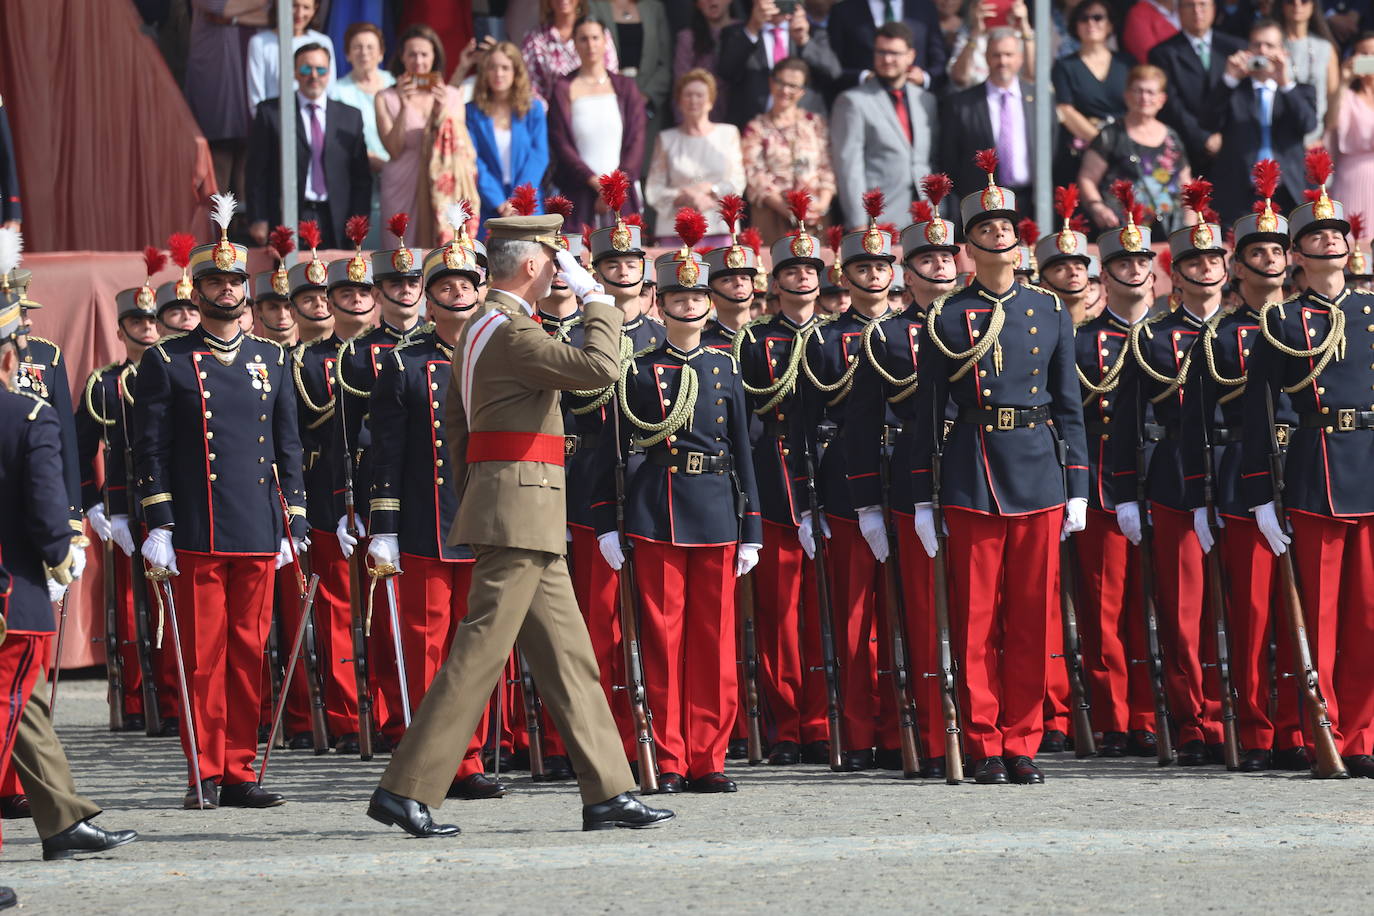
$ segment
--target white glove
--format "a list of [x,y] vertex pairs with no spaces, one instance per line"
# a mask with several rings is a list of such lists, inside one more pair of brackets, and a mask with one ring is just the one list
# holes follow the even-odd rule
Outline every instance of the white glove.
[[[358,542],[358,538],[353,535],[349,529],[348,516],[344,514],[338,522],[335,533],[340,545],[342,555],[347,559],[351,557],[352,553]],[[355,513],[353,517],[354,527],[360,532],[366,532],[359,516]]]
[[1087,499],[1081,497],[1069,498],[1066,506],[1061,535],[1061,540],[1066,540],[1069,535],[1085,530],[1086,523]]
[[111,524],[105,513],[102,503],[97,502],[87,510],[86,517],[93,531],[102,542],[108,541],[111,536]]
[[[1193,510],[1193,528],[1204,553],[1209,553],[1214,546],[1215,540],[1209,521],[1207,509],[1203,506]],[[1219,513],[1216,517],[1216,524],[1218,528],[1225,528],[1225,523],[1224,519]]]
[[1288,549],[1291,539],[1286,533],[1276,513],[1275,503],[1271,501],[1254,508],[1254,513],[1259,530],[1266,540],[1272,552],[1277,556],[1282,555]]
[[737,547],[737,552],[735,566],[735,576],[739,577],[748,574],[758,563],[761,544],[741,543]]
[[134,543],[128,516],[121,514],[117,514],[110,517],[109,523],[110,527],[110,535],[118,546],[126,555],[131,557],[134,550]]
[[938,552],[939,546],[938,538],[936,532],[932,503],[919,503],[915,507],[914,527],[925,551],[930,558],[935,558]]
[[366,553],[373,561],[375,565],[382,566],[388,565],[394,567],[399,567],[400,556],[399,551],[398,536],[393,534],[381,534],[372,536]]
[[566,250],[559,250],[556,255],[556,262],[559,269],[558,276],[569,288],[580,301],[593,294],[604,295],[606,289]]
[[73,580],[80,578],[86,567],[87,563],[87,553],[85,548],[81,547],[73,547],[72,554],[73,559],[70,573]]
[[49,577],[46,581],[50,603],[55,603],[63,599],[67,592],[69,586],[59,583],[55,580]]
[[170,528],[160,527],[150,532],[142,547],[142,553],[146,561],[155,568],[166,568],[174,574],[179,574],[174,550],[172,544],[172,532]]
[[298,556],[304,553],[308,547],[308,540],[289,537],[281,538],[279,549],[275,559],[275,568],[279,570],[293,562],[293,545],[294,547],[294,555]]
[[619,571],[623,565],[625,558],[618,532],[612,531],[599,535],[597,539],[600,551],[607,564],[615,571]]
[[[817,547],[814,537],[812,514],[809,510],[801,513],[801,519],[798,529],[798,536],[800,543],[808,558],[813,560]],[[820,530],[822,535],[828,539],[833,536],[824,515],[820,519]]]
[[859,529],[878,563],[886,562],[889,556],[889,546],[885,522],[880,508],[871,506],[858,509],[857,513]]
[[1115,511],[1118,526],[1123,535],[1134,545],[1140,545],[1142,537],[1142,529],[1139,504],[1133,501],[1117,504]]

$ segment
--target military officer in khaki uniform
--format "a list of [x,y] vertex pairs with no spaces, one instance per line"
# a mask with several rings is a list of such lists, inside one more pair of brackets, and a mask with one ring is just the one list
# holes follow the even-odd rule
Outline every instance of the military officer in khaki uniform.
[[[456,346],[446,422],[454,479],[458,482],[460,509],[448,542],[470,544],[476,557],[467,616],[457,628],[449,658],[431,686],[370,802],[368,816],[420,837],[456,835],[458,826],[434,824],[428,806],[442,804],[453,774],[518,637],[547,707],[568,747],[581,786],[584,830],[654,826],[673,817],[670,811],[648,808],[628,792],[634,782],[599,678],[597,662],[571,587],[566,561],[563,426],[558,391],[604,387],[616,381],[622,312],[599,284],[565,252],[555,264],[561,216],[500,217],[487,222],[491,288],[482,311],[468,322]],[[553,339],[532,317],[533,303],[547,296],[556,272],[584,302],[585,339],[581,349]]]

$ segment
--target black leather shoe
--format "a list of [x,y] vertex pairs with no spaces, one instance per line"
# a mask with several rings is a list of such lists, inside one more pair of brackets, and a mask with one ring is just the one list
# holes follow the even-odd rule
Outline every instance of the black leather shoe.
[[1271,768],[1272,756],[1270,750],[1248,750],[1243,756],[1237,769],[1241,772],[1259,772]]
[[[849,751],[842,755],[841,772],[857,772],[872,769],[874,765],[874,753],[870,748],[861,750]],[[827,751],[827,765],[829,760]]]
[[1028,756],[1016,756],[1006,763],[1012,783],[1021,785],[1038,784],[1044,784],[1044,777],[1041,771]]
[[1157,738],[1152,731],[1140,729],[1130,731],[1127,747],[1128,753],[1134,756],[1143,757],[1156,757],[1158,752]]
[[414,800],[397,795],[379,787],[374,792],[370,800],[367,813],[370,818],[381,823],[399,827],[417,838],[457,836],[461,831],[457,825],[434,823],[427,806]]
[[473,800],[500,798],[506,794],[506,786],[482,773],[476,773],[453,782],[446,794],[446,798]]
[[731,739],[728,744],[726,757],[729,759],[745,759],[748,755],[748,741],[745,739]]
[[1225,761],[1225,747],[1224,743],[1219,742],[1217,743],[1207,743],[1207,749],[1209,761],[1214,764],[1223,765]]
[[158,733],[158,737],[179,737],[179,720],[175,718],[163,718],[162,725]]
[[544,757],[544,772],[542,776],[536,777],[535,781],[545,782],[550,781],[562,781],[572,779],[574,774],[569,758],[564,755],[553,755]]
[[1043,732],[1042,740],[1039,747],[1039,753],[1061,753],[1066,750],[1067,734],[1061,730],[1054,729]]
[[7,887],[0,887],[0,909],[4,909],[13,907],[17,905],[17,896],[11,888]]
[[1116,731],[1104,732],[1098,748],[1098,756],[1106,758],[1118,758],[1123,757],[1127,754],[1128,744],[1128,738],[1126,732]]
[[288,748],[292,750],[309,750],[314,748],[314,743],[313,734],[308,733],[299,733],[290,737],[288,741]]
[[803,764],[820,765],[828,766],[830,762],[830,743],[826,740],[819,740],[808,742],[801,747],[800,759]]
[[7,819],[28,819],[32,817],[29,800],[26,794],[0,797],[0,818]]
[[[358,733],[350,733],[339,738],[335,745],[336,752],[340,754],[351,755],[358,755],[360,752],[360,739]],[[307,746],[313,747],[313,739]]]
[[1355,755],[1342,758],[1351,777],[1374,778],[1374,756],[1368,755]]
[[1177,751],[1177,765],[1182,766],[1199,766],[1211,764],[1210,754],[1206,744],[1201,740],[1196,739],[1185,743]]
[[1271,764],[1273,769],[1289,771],[1305,771],[1311,769],[1312,761],[1305,747],[1299,746],[1290,748],[1278,749],[1273,753]]
[[399,743],[399,738],[394,740],[385,733],[378,733],[373,740],[373,748],[374,754],[388,754],[392,753]]
[[203,799],[203,805],[198,797],[194,786],[188,788],[183,801],[183,808],[189,810],[211,810],[217,808],[219,804],[219,785],[212,779],[206,779],[201,781],[201,795]]
[[978,762],[975,768],[974,778],[976,783],[982,785],[1004,785],[1010,782],[1006,766],[1001,757],[987,757]]
[[133,830],[106,831],[84,819],[58,834],[42,841],[43,859],[47,861],[69,858],[78,853],[93,853],[107,851],[134,841],[139,835]]
[[658,780],[659,786],[659,794],[679,794],[686,790],[685,781],[683,775],[673,772],[660,772]]
[[129,714],[124,717],[124,724],[121,730],[127,732],[141,732],[146,730],[146,720],[144,716],[140,714]]
[[221,807],[234,807],[259,809],[279,806],[285,803],[284,797],[280,794],[267,791],[255,782],[223,784],[220,789],[219,803]]
[[878,769],[896,771],[901,771],[903,767],[900,749],[878,748],[874,757],[875,765]]
[[768,761],[769,765],[781,766],[796,765],[800,760],[800,748],[796,742],[788,741],[781,741],[772,747]]
[[692,779],[688,783],[688,790],[697,793],[732,793],[737,791],[737,785],[722,772],[713,772],[701,777]]
[[943,779],[946,775],[946,758],[942,756],[924,759],[918,773],[919,777],[925,779]]
[[[500,771],[507,771],[512,770],[513,756],[512,752],[504,748],[500,749]],[[495,756],[490,752],[484,752],[482,757],[484,765],[488,770],[495,770]]]
[[[527,771],[530,769],[530,752],[526,749],[521,749],[511,753],[509,760],[509,765],[508,769]],[[504,763],[502,768],[506,768]]]
[[603,802],[583,806],[583,831],[591,831],[618,828],[630,828],[637,829],[657,827],[674,817],[674,812],[666,809],[658,809],[647,806],[630,793],[623,793]]

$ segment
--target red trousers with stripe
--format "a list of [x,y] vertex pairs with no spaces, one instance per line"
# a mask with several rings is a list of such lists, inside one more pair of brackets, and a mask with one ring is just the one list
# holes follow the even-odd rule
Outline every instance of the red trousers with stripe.
[[1293,532],[1293,552],[1314,660],[1332,721],[1336,744],[1343,756],[1374,754],[1374,652],[1374,516],[1340,519],[1294,512],[1290,516]]
[[[54,634],[35,634],[10,631],[0,646],[0,711],[0,783],[18,786],[17,774],[12,765],[12,754],[23,710],[42,673],[51,649]],[[20,794],[18,790],[6,794]]]
[[1078,558],[1078,624],[1094,730],[1105,732],[1154,731],[1154,708],[1148,670],[1138,550],[1119,532],[1114,513],[1089,508],[1084,532],[1073,537],[1073,548]]
[[[206,555],[177,551],[179,575],[172,578],[181,643],[199,753],[200,778],[232,785],[256,780],[253,763],[256,754],[264,651],[270,619],[274,579],[274,557]],[[189,730],[183,722],[181,741],[188,763],[188,775],[192,778]],[[166,640],[173,639],[169,623]]]
[[1204,661],[1216,658],[1214,630],[1205,622],[1205,558],[1193,528],[1191,514],[1155,504],[1150,507],[1153,520],[1156,587],[1160,628],[1163,645],[1165,679],[1171,716],[1179,731],[1179,744],[1200,739],[1213,745],[1222,741],[1219,690],[1204,679]]
[[1062,507],[1022,516],[1006,517],[946,507],[951,619],[955,646],[963,661],[962,708],[967,748],[971,757],[1012,756],[1035,757],[1043,732],[1043,709],[1049,661],[1049,625],[1058,604],[1059,539],[1063,516]]
[[776,740],[806,743],[828,739],[826,693],[813,562],[805,556],[795,527],[764,521],[763,548],[753,574],[756,588],[756,628],[763,690],[776,725]]
[[[835,639],[840,668],[845,751],[877,747],[880,703],[878,677],[878,650],[877,631],[883,610],[879,602],[885,601],[881,569],[860,530],[856,520],[826,516],[833,535],[827,545],[831,576]],[[896,739],[888,735],[888,745]]]
[[642,605],[641,644],[648,704],[652,714],[659,770],[695,778],[724,770],[726,751],[738,706],[738,677],[735,664],[735,546],[685,547],[635,538],[633,560]]
[[619,579],[617,572],[612,570],[601,555],[595,531],[589,528],[574,525],[569,527],[572,536],[568,557],[573,587],[599,664],[600,679],[629,757],[634,758],[636,745],[625,691],[613,689],[625,683],[623,652],[621,644],[618,589]]
[[[905,620],[910,684],[916,701],[923,754],[929,758],[944,755],[945,728],[941,682],[937,627],[935,619],[933,565],[915,533],[913,515],[896,514],[895,520],[907,615]],[[895,713],[892,728],[884,730],[883,747],[896,747]]]
[[[351,659],[353,655],[348,559],[344,558],[334,532],[312,529],[308,564],[311,571],[320,577],[314,608],[315,635],[322,681],[328,731],[335,738],[358,732],[358,699],[355,673]],[[365,550],[366,542],[360,542],[356,549]]]

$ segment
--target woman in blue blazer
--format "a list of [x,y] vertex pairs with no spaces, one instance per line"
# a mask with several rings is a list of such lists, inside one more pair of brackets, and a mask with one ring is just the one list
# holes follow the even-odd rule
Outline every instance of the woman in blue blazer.
[[549,161],[545,105],[533,96],[530,81],[522,58],[514,43],[500,42],[487,51],[479,65],[473,100],[466,106],[467,126],[476,152],[477,164],[477,183],[481,204],[479,237],[485,238],[485,223],[488,218],[513,214],[508,201],[516,186],[527,183],[541,189]]

